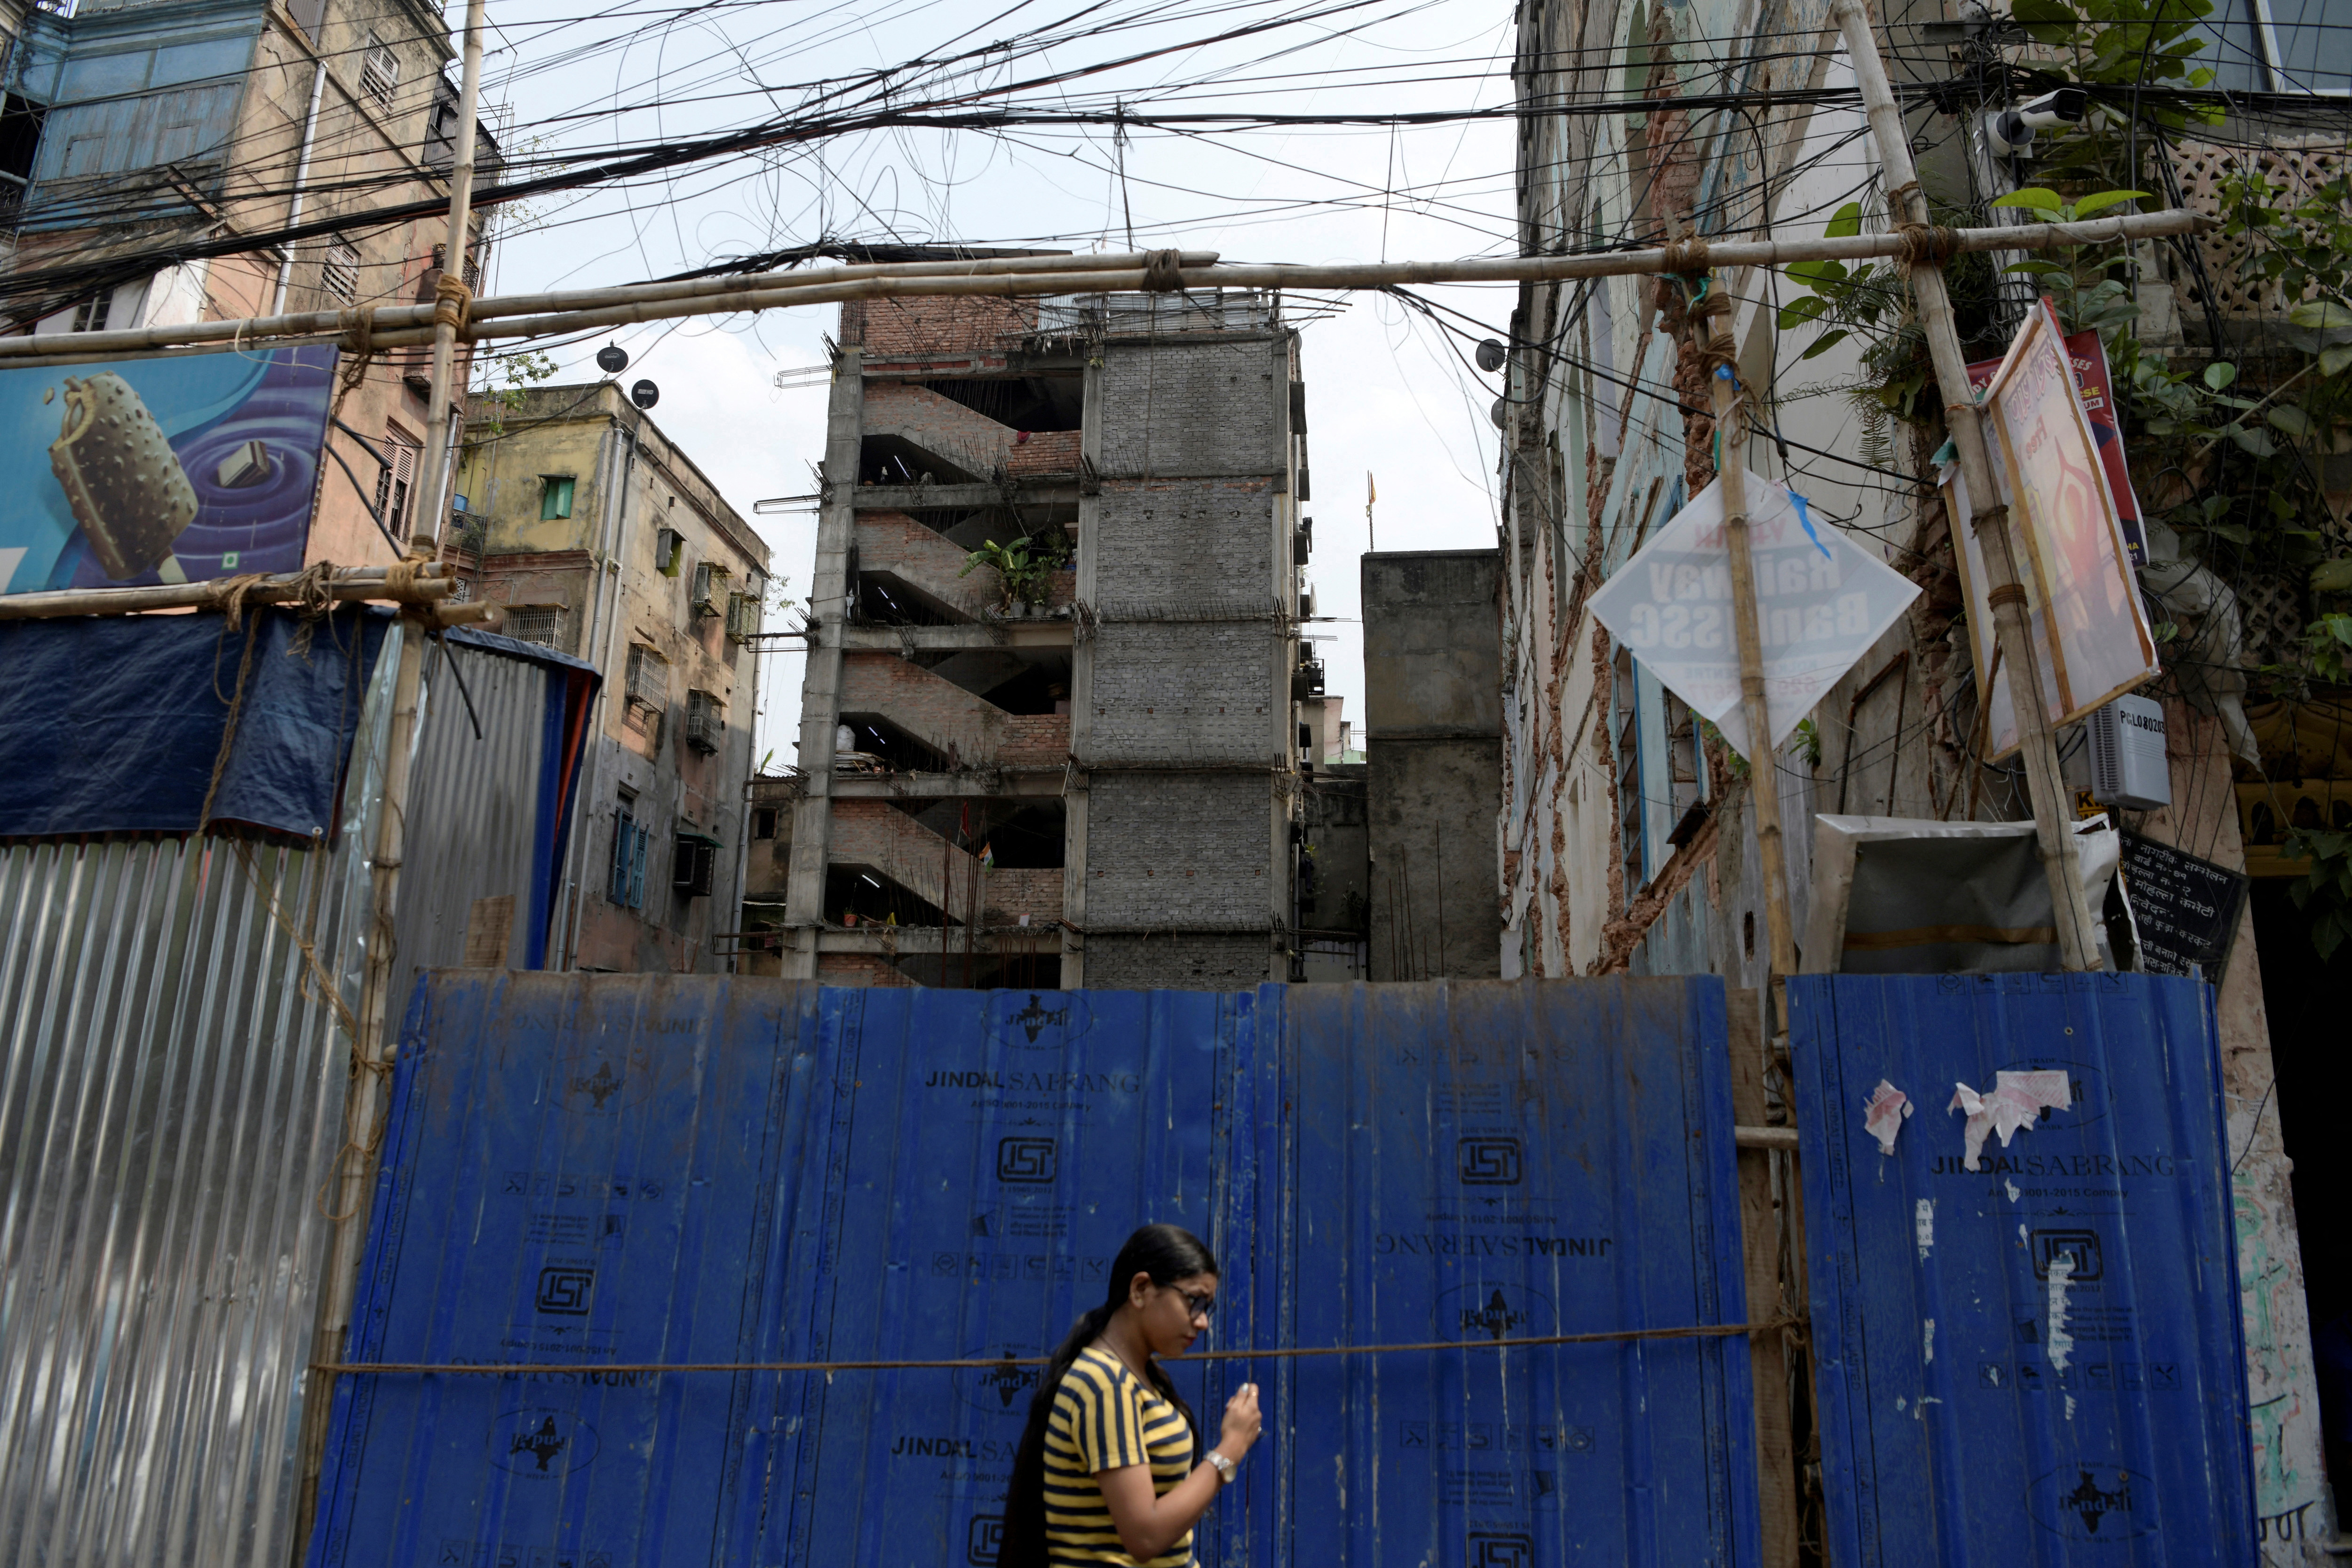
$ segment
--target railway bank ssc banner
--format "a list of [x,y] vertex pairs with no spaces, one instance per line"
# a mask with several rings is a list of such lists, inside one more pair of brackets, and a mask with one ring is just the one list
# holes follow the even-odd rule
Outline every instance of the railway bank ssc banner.
[[[1748,470],[1745,477],[1769,731],[1766,747],[1775,749],[1908,606],[1919,590],[1874,554],[1854,545],[1837,527],[1811,517],[1801,498]],[[1736,752],[1753,759],[1740,694],[1721,481],[1719,477],[1670,520],[1593,597],[1591,610],[1614,638],[1690,708],[1715,726]]]

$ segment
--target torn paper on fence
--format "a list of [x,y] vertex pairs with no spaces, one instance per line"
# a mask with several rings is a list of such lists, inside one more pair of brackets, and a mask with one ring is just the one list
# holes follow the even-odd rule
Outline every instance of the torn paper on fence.
[[1914,1113],[1914,1108],[1906,1094],[1882,1079],[1865,1106],[1865,1130],[1878,1141],[1883,1155],[1892,1156],[1902,1121]]
[[1948,1110],[1966,1111],[1964,1169],[1973,1173],[1979,1169],[1980,1150],[1989,1133],[1998,1133],[2001,1147],[2007,1149],[2014,1133],[2036,1122],[2044,1109],[2063,1110],[2072,1104],[2068,1076],[2063,1068],[2021,1072],[1999,1071],[1994,1090],[1980,1096],[1966,1083],[1956,1083],[1956,1093]]
[[[1766,748],[1777,747],[1917,596],[1918,588],[1832,525],[1808,523],[1789,490],[1748,471],[1746,491],[1769,731]],[[1643,666],[1717,730],[1735,752],[1751,757],[1740,696],[1740,673],[1734,633],[1721,479],[1717,479],[1664,524],[1592,597],[1592,613]]]

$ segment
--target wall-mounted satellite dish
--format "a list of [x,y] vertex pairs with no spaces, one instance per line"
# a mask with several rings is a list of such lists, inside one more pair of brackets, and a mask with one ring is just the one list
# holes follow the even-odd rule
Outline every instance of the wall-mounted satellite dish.
[[1497,397],[1490,407],[1490,419],[1498,429],[1507,429],[1508,417],[1507,399]]
[[629,355],[615,343],[609,343],[596,353],[596,363],[600,368],[608,374],[616,374],[626,368],[629,363]]
[[1481,370],[1491,373],[1501,370],[1507,362],[1507,351],[1501,342],[1489,338],[1479,342],[1475,349],[1475,363]]
[[641,409],[649,410],[656,405],[660,396],[657,385],[649,379],[642,379],[632,384],[629,395],[633,403]]

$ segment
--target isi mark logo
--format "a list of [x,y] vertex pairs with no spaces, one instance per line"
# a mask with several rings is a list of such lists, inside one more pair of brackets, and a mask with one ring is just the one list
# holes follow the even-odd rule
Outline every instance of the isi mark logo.
[[546,1407],[528,1407],[502,1414],[492,1425],[488,1440],[488,1457],[496,1467],[530,1480],[557,1480],[584,1467],[594,1458],[599,1445],[593,1428],[571,1413]]
[[993,994],[989,999],[986,1035],[990,1044],[1022,1050],[1060,1053],[1089,1035],[1094,1022],[1085,995],[1067,992],[1030,992],[1015,990]]

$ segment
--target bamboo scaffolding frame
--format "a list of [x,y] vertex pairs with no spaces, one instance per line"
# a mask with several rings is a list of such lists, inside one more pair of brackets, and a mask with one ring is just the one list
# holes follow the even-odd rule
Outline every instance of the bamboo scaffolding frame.
[[[1147,276],[1129,257],[1021,258],[830,269],[829,274],[754,275],[475,300],[468,313],[467,342],[556,336],[606,326],[869,299],[978,296],[1015,298],[1141,291]],[[1901,257],[1906,242],[1900,233],[1736,242],[1586,254],[1334,265],[1223,264],[1181,267],[1181,289],[1296,290],[1378,289],[1414,284],[1543,282],[1660,272],[1698,265],[1724,269],[1824,259],[1853,260]],[[0,362],[62,364],[208,344],[251,346],[341,337],[355,324],[352,312],[312,313],[113,332],[0,339]],[[2025,250],[2128,242],[2202,232],[2215,220],[2182,208],[2064,223],[1949,230],[1959,251]],[[379,350],[431,343],[431,306],[396,306],[375,310],[369,342]],[[911,268],[963,269],[958,272],[914,271]]]
[[[232,593],[247,604],[282,603],[301,598],[310,591],[307,574],[277,574],[234,589],[235,579],[218,579],[191,584],[65,590],[0,595],[0,620],[215,607],[224,604]],[[457,585],[449,568],[436,563],[419,566],[412,582],[404,588],[387,585],[387,568],[334,568],[326,586],[329,596],[338,603],[362,601],[430,604],[446,598]]]
[[[2040,699],[2042,650],[2035,647],[2028,626],[2025,598],[2013,554],[2008,508],[2000,503],[1979,407],[1974,398],[1941,266],[1932,259],[1914,259],[1908,272],[1963,477],[1975,511],[1970,522],[1983,546],[1998,647],[2015,675],[2011,688],[2040,853],[2050,884],[2062,963],[2068,972],[2100,968],[2095,919],[2081,882],[2070,802],[2048,713]],[[1887,197],[1899,223],[1924,225],[1930,215],[1912,157],[1907,131],[1880,56],[1864,0],[1832,0],[1832,15],[1845,41],[1879,159]]]

